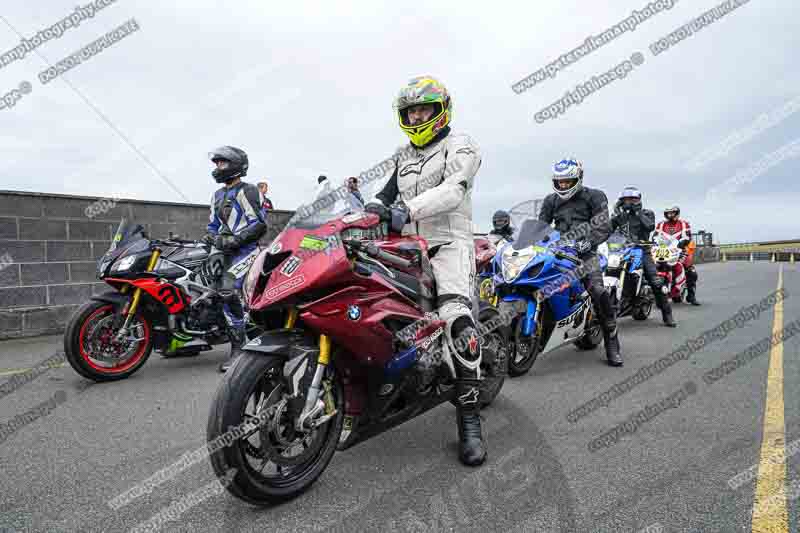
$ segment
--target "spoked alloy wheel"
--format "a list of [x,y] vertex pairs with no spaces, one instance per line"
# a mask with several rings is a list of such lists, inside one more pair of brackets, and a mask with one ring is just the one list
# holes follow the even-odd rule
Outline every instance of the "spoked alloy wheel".
[[[491,404],[499,393],[508,374],[509,356],[509,348],[508,343],[499,329],[495,329],[480,338],[481,346],[481,373],[484,379],[483,389],[481,393],[481,402],[483,408]],[[488,309],[484,315],[480,317],[482,322],[496,316]]]
[[582,350],[590,350],[596,348],[601,343],[603,336],[601,325],[593,307],[590,307],[589,311],[590,315],[587,320],[587,325],[583,335],[574,342],[575,346]]
[[516,377],[527,373],[533,365],[539,353],[540,349],[541,319],[537,324],[537,331],[532,336],[525,336],[522,331],[524,315],[519,315],[512,324],[513,337],[511,345],[511,353],[509,359],[509,375]]
[[[244,352],[227,372],[216,392],[209,415],[207,435],[213,468],[219,479],[232,479],[227,486],[228,491],[240,499],[256,505],[268,505],[291,499],[308,489],[322,473],[332,458],[341,432],[343,420],[343,391],[340,381],[331,367],[327,369],[322,384],[322,397],[325,407],[303,430],[296,427],[296,420],[304,405],[305,389],[300,399],[288,396],[288,385],[283,374],[284,358]],[[229,431],[237,427],[242,431]]]
[[134,318],[125,339],[116,339],[119,329],[114,326],[115,317],[114,306],[106,302],[90,301],[81,306],[71,318],[64,336],[64,347],[67,360],[76,372],[85,377],[98,382],[124,379],[136,372],[146,361],[152,350],[151,326],[148,320],[138,314]]

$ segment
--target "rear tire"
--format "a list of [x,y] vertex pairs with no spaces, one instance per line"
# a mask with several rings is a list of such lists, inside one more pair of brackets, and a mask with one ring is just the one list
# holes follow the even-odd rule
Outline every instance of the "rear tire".
[[[265,506],[292,499],[307,490],[321,475],[329,463],[336,449],[342,429],[344,414],[343,388],[339,377],[334,372],[332,387],[336,414],[312,433],[314,441],[294,458],[297,463],[286,467],[288,475],[276,462],[277,474],[271,477],[262,476],[271,454],[280,453],[274,431],[280,432],[282,436],[297,437],[286,423],[289,419],[280,418],[281,425],[274,425],[272,415],[260,429],[249,436],[233,438],[229,445],[211,451],[210,461],[218,478],[231,480],[226,487],[231,494],[248,503]],[[229,428],[237,427],[255,414],[245,413],[252,397],[256,403],[259,398],[268,399],[276,389],[275,401],[263,407],[268,410],[276,409],[283,398],[279,387],[286,387],[283,372],[284,358],[243,352],[222,379],[212,401],[207,427],[207,440],[210,448],[214,440],[227,434]],[[235,476],[225,478],[231,469],[235,469]],[[293,457],[285,457],[281,460],[292,461]],[[258,446],[252,440],[257,438]]]
[[152,330],[150,322],[140,314],[136,315],[134,324],[139,323],[145,338],[123,364],[113,368],[103,367],[92,360],[92,351],[87,349],[88,336],[93,335],[91,328],[93,324],[102,322],[115,312],[113,304],[92,300],[81,305],[75,312],[68,323],[64,336],[64,347],[66,359],[75,371],[83,377],[99,382],[113,381],[128,378],[142,367],[149,357],[153,347]]

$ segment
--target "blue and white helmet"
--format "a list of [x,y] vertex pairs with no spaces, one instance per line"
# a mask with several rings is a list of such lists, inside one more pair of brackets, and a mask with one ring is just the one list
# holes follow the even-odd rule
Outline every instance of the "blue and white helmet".
[[630,198],[635,200],[634,204],[635,203],[641,203],[642,195],[640,191],[636,187],[632,186],[625,187],[620,195],[619,199],[622,200],[626,198]]
[[582,162],[578,161],[573,158],[566,158],[554,164],[553,169],[553,189],[558,196],[565,200],[570,198],[576,194],[582,188],[583,168]]

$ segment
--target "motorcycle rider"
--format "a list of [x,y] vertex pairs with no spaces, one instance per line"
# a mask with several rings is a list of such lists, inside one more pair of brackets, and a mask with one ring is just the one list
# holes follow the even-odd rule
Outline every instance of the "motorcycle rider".
[[377,214],[405,235],[416,234],[426,238],[438,293],[437,314],[446,322],[445,337],[456,374],[457,419],[460,459],[465,465],[476,466],[484,463],[487,454],[482,435],[479,412],[481,348],[471,308],[475,271],[472,214],[472,193],[476,174],[481,164],[481,154],[478,146],[468,135],[452,133],[449,125],[453,111],[451,98],[443,83],[429,76],[420,76],[411,79],[400,91],[394,102],[400,128],[410,139],[414,156],[401,160],[397,154],[393,158],[393,174],[376,197],[379,202],[370,202],[364,210]]
[[514,228],[510,224],[510,217],[509,213],[503,210],[498,210],[493,214],[492,221],[493,228],[488,235],[488,240],[496,247],[501,240],[506,240],[508,243],[513,241],[512,236],[514,232]]
[[[615,206],[614,213],[611,219],[612,231],[618,231],[633,241],[649,241],[651,232],[655,229],[655,216],[653,211],[643,208],[641,192],[635,187],[629,186],[623,190]],[[677,327],[672,315],[671,303],[666,293],[667,289],[663,284],[662,279],[657,274],[655,263],[650,253],[642,253],[642,260],[644,277],[653,290],[656,304],[662,312],[663,323],[669,327]]]
[[701,305],[696,299],[696,285],[698,277],[693,261],[693,257],[686,250],[690,243],[692,238],[691,227],[688,221],[680,219],[680,209],[677,205],[665,209],[664,214],[665,220],[661,221],[657,224],[656,229],[680,239],[678,245],[683,251],[680,263],[683,266],[687,281],[687,302],[695,306]]
[[[544,199],[538,219],[548,224],[555,223],[555,228],[562,236],[571,232],[580,232],[586,235],[576,240],[575,247],[580,259],[586,264],[597,261],[597,246],[606,241],[610,233],[607,197],[603,191],[583,186],[583,163],[572,158],[566,158],[554,164],[552,178],[553,192]],[[604,288],[602,274],[599,268],[595,268],[582,277],[582,282],[590,294],[595,307],[603,334],[607,359],[610,366],[622,366],[623,362],[618,335],[615,312],[608,295]]]
[[232,295],[224,305],[224,312],[229,326],[228,331],[232,347],[228,359],[219,365],[219,371],[224,372],[232,365],[235,359],[241,352],[241,347],[245,340],[245,320],[240,294],[243,278],[237,280],[226,271],[230,266],[243,259],[255,249],[259,240],[266,231],[266,225],[263,217],[258,188],[254,185],[241,181],[242,177],[246,176],[249,165],[247,154],[241,149],[230,146],[222,146],[209,153],[209,158],[215,166],[212,176],[216,182],[224,185],[212,195],[209,225],[202,241],[213,246],[225,253],[224,271],[218,284],[223,291],[231,291]]

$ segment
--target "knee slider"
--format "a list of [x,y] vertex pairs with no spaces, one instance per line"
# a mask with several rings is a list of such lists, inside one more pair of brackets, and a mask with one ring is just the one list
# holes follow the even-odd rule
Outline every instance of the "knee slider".
[[480,364],[480,339],[469,308],[462,302],[449,302],[440,308],[440,318],[446,322],[445,330],[448,346],[455,360],[462,366],[470,370],[476,370]]

